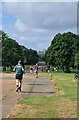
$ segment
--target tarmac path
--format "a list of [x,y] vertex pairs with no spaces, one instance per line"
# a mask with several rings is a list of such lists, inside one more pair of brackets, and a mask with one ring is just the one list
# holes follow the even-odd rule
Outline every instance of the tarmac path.
[[24,75],[22,88],[22,92],[18,92],[18,93],[16,92],[15,79],[15,74],[13,73],[9,74],[3,74],[2,77],[2,118],[8,118],[9,116],[9,115],[17,102],[20,98],[28,96],[53,96],[55,92],[54,89],[54,87],[52,83],[47,76],[43,76],[40,72],[40,74],[38,78],[34,78],[34,75],[29,73],[27,73]]

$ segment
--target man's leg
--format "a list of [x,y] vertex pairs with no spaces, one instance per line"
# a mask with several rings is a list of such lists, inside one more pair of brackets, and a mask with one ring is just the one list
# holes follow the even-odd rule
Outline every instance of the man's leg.
[[17,80],[16,78],[16,92],[18,92],[19,82],[18,78]]
[[38,70],[36,73],[36,78],[38,78]]
[[21,91],[22,84],[22,80],[19,80],[19,90]]

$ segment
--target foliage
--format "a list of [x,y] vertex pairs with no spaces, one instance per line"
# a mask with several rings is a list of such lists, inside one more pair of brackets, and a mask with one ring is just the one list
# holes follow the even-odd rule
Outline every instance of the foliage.
[[38,58],[37,51],[30,49],[30,50],[26,48],[23,46],[19,45],[16,41],[16,40],[13,39],[8,36],[4,31],[0,31],[0,40],[2,43],[2,64],[4,72],[6,69],[6,67],[10,67],[12,70],[12,66],[13,66],[18,63],[17,62],[18,60],[22,60],[25,64],[35,64],[38,60]]
[[38,56],[37,51],[30,49],[26,49],[24,53],[25,59],[27,60],[25,60],[27,64],[28,65],[32,65],[37,63],[38,61]]
[[61,68],[66,72],[70,72],[70,67],[74,68],[76,64],[76,62],[75,62],[77,59],[76,54],[77,54],[79,50],[77,48],[79,47],[79,43],[78,39],[79,41],[79,36],[74,34],[70,32],[66,33],[64,33],[62,34],[58,33],[54,38],[51,43],[51,44],[47,50],[45,55],[46,59],[46,62],[49,62],[51,65],[56,66],[59,68]]

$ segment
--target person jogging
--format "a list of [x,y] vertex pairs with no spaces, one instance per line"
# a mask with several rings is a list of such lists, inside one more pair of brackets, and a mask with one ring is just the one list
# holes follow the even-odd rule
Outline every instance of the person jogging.
[[19,60],[17,65],[14,67],[13,71],[17,72],[16,73],[16,91],[17,93],[19,89],[21,92],[22,82],[24,70],[23,66],[21,65],[21,61]]
[[34,70],[34,74],[35,73],[34,75],[37,79],[38,77],[38,64],[36,63]]
[[31,64],[29,68],[30,70],[31,75],[33,72],[33,68]]
[[47,67],[47,71],[49,74],[50,70],[50,64],[48,62]]

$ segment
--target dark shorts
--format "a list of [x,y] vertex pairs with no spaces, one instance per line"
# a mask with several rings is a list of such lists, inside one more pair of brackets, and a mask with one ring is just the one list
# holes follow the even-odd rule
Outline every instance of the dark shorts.
[[16,79],[22,80],[22,75],[16,74]]
[[37,69],[36,72],[37,73],[38,73]]

